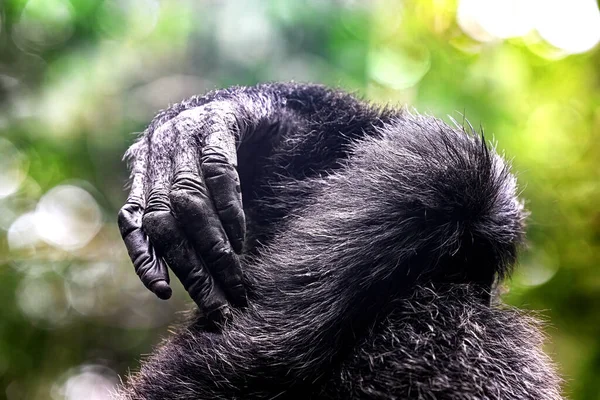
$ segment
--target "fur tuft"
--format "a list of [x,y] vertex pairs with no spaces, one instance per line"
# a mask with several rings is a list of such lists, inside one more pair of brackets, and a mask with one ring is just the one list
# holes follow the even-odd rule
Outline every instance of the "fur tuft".
[[[386,230],[398,234],[405,232],[416,233],[409,248],[430,258],[428,267],[439,277],[457,282],[472,282],[490,286],[495,277],[502,279],[506,277],[515,261],[518,248],[523,239],[525,214],[522,202],[518,199],[516,182],[505,161],[487,146],[483,137],[452,128],[433,118],[416,115],[406,114],[380,129],[380,136],[367,138],[354,145],[351,169],[359,170],[376,169],[377,173],[364,175],[366,182],[360,189],[377,191],[381,195],[380,210],[386,210],[388,224],[393,221],[397,226],[386,226]],[[430,272],[422,267],[419,273]]]

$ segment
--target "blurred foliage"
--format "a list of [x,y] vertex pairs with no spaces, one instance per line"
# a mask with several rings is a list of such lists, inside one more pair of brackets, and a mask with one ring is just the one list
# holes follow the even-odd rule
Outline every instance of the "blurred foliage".
[[507,301],[520,307],[541,310],[548,321],[548,349],[566,379],[565,394],[574,399],[600,399],[600,238],[600,52],[595,45],[599,39],[600,19],[596,2],[590,1],[447,0],[403,1],[306,1],[6,0],[0,3],[0,306],[0,399],[105,399],[107,390],[155,344],[188,303],[180,286],[171,302],[159,302],[143,288],[129,264],[115,224],[116,211],[124,201],[126,170],[120,156],[157,110],[186,97],[213,88],[275,80],[314,81],[347,88],[377,102],[408,103],[423,112],[484,126],[487,138],[494,139],[513,161],[529,211],[529,245],[522,255],[520,270],[508,285]]

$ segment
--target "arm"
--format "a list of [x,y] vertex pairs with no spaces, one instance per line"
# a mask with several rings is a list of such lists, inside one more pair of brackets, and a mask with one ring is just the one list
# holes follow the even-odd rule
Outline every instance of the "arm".
[[245,293],[239,259],[232,249],[239,253],[243,245],[245,225],[237,169],[236,146],[246,134],[252,132],[252,127],[273,114],[278,105],[275,97],[263,97],[252,102],[242,93],[224,93],[200,98],[193,98],[159,114],[140,139],[128,152],[127,157],[131,164],[132,184],[128,201],[119,213],[119,224],[123,238],[135,268],[143,283],[161,298],[169,298],[171,293],[165,260],[204,313],[210,315],[219,318],[227,313],[227,300],[236,305],[245,305]]
[[[227,300],[234,305],[244,305],[246,301],[239,258],[244,243],[245,223],[241,192],[251,201],[255,198],[254,182],[260,182],[266,187],[274,187],[267,177],[284,177],[297,178],[330,168],[343,155],[350,140],[374,129],[380,119],[378,113],[349,95],[313,85],[273,84],[247,88],[234,88],[213,92],[203,97],[194,97],[158,114],[138,142],[126,154],[132,169],[132,183],[129,198],[119,215],[119,226],[134,266],[143,283],[161,298],[170,298],[171,292],[165,260],[206,315],[213,313],[216,319],[228,313]],[[241,186],[236,167],[239,158],[240,164]]]

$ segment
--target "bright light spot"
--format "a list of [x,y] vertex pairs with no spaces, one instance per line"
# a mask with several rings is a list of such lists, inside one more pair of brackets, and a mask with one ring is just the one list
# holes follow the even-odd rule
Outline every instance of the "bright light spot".
[[20,83],[18,79],[14,77],[7,75],[0,75],[0,86],[3,90],[12,91],[18,89]]
[[39,50],[53,47],[62,43],[72,36],[74,30],[73,15],[74,11],[69,1],[65,0],[29,0],[22,12],[19,20],[13,29],[12,36],[16,44],[23,50]]
[[370,0],[343,0],[339,2],[341,3],[341,5],[347,8],[354,10],[362,10],[367,11],[372,8],[375,2],[376,1]]
[[34,321],[40,321],[54,325],[59,325],[65,322],[69,311],[69,305],[64,296],[62,282],[58,280],[51,281],[46,274],[39,277],[29,277],[24,279],[16,291],[16,297],[17,303],[24,314]]
[[216,32],[220,50],[230,59],[245,65],[254,65],[262,62],[274,52],[280,51],[280,36],[258,2],[226,2],[219,15]]
[[101,211],[97,203],[89,193],[80,187],[69,185],[62,185],[54,188],[40,199],[35,214],[35,222],[39,234],[44,241],[65,250],[72,250],[85,246],[97,233],[101,227],[102,219]]
[[106,312],[111,311],[103,306],[105,294],[104,287],[109,287],[115,283],[112,280],[112,264],[102,262],[85,265],[71,265],[67,278],[66,292],[67,298],[73,309],[82,314],[87,315],[101,315]]
[[131,104],[127,106],[129,116],[143,120],[147,120],[155,114],[157,109],[164,107],[164,104],[178,102],[195,94],[204,92],[214,85],[210,82],[191,75],[170,75],[155,80],[132,90],[131,93]]
[[475,39],[481,41],[488,41],[497,38],[507,38],[525,35],[533,29],[532,11],[535,11],[533,0],[461,0],[457,12],[457,20],[460,26],[464,31]]
[[40,243],[40,238],[37,232],[35,214],[33,213],[26,213],[17,218],[11,225],[8,230],[7,238],[10,251],[17,251],[21,252],[26,251],[34,252],[36,247]]
[[483,42],[492,40],[523,36],[535,29],[550,44],[568,53],[579,53],[587,51],[594,47],[600,40],[600,12],[595,0],[460,0],[457,12],[457,21],[463,31],[476,40]]
[[303,54],[298,55],[279,60],[279,63],[275,62],[271,63],[271,68],[265,71],[265,75],[270,79],[278,81],[286,81],[293,80],[301,82],[305,82],[318,81],[320,77],[334,74],[335,72],[329,70],[330,66],[327,62],[317,57]]
[[582,115],[575,109],[566,103],[552,103],[539,106],[532,112],[527,120],[523,137],[526,145],[533,149],[524,155],[549,168],[563,168],[568,167],[582,158],[590,149],[592,139],[590,132]]
[[19,188],[18,191],[7,197],[0,198],[0,229],[8,230],[14,221],[20,216],[30,210],[34,209],[41,194],[41,189],[35,180],[28,176],[22,183]]
[[540,6],[539,13],[536,14],[537,20],[536,27],[539,33],[548,43],[569,53],[580,53],[585,52],[593,48],[600,40],[600,12],[595,0],[573,0],[569,1],[551,0],[545,0]]
[[386,48],[372,52],[369,56],[368,61],[368,72],[371,78],[383,85],[388,86],[394,89],[404,89],[413,86],[421,80],[429,70],[430,66],[430,54],[424,46],[423,48],[417,48],[393,50]]
[[12,143],[5,139],[0,137],[0,198],[2,198],[10,195],[17,191],[21,184],[27,176],[27,159],[24,154],[18,151],[16,147]]
[[43,120],[46,128],[45,133],[50,133],[58,137],[65,137],[69,136],[85,127],[93,127],[107,122],[98,119],[95,109],[105,94],[113,94],[120,91],[124,82],[128,81],[130,71],[135,70],[140,71],[140,61],[135,52],[115,42],[102,41],[98,43],[93,52],[88,48],[84,48],[74,51],[49,65],[46,71],[47,83],[39,94],[34,105],[37,116]]
[[524,255],[521,268],[519,268],[515,278],[522,284],[528,286],[539,286],[549,281],[557,272],[559,268],[558,257],[552,245],[546,245],[545,250],[537,249]]
[[[93,83],[88,76],[87,80],[75,71],[75,72],[68,74],[68,78],[49,85],[45,86],[41,94],[40,102],[37,106],[37,113],[44,121],[51,132],[61,136],[68,136],[81,122],[82,109],[85,110],[89,108],[89,101],[88,92],[89,88]],[[83,69],[89,74],[89,66],[79,65],[79,72]]]
[[98,11],[99,23],[101,30],[111,37],[116,38],[124,36],[130,38],[139,39],[147,36],[155,29],[159,16],[159,10],[160,6],[157,0],[107,0],[103,2]]
[[99,365],[85,365],[68,372],[68,377],[62,379],[62,382],[55,384],[51,391],[52,398],[56,400],[79,400],[83,399],[90,400],[108,400],[112,398],[111,394],[115,389],[118,383],[118,379],[117,375],[112,369]]

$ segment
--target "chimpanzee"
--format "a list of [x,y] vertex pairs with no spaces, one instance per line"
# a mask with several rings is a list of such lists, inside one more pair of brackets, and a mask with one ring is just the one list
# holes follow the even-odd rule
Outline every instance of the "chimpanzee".
[[132,172],[130,197],[119,215],[119,226],[130,256],[143,283],[161,299],[171,297],[167,264],[199,307],[187,322],[162,343],[118,392],[123,399],[561,399],[560,381],[551,362],[541,349],[543,338],[538,321],[529,315],[499,303],[497,286],[509,275],[524,237],[525,208],[517,196],[516,182],[506,162],[473,129],[401,109],[371,105],[346,92],[312,84],[272,83],[249,87],[233,87],[190,98],[159,113],[126,155]]

